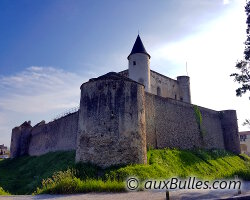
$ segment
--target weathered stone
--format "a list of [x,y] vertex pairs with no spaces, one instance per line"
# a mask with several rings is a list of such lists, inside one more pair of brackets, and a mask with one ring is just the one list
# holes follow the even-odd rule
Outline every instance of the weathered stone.
[[114,165],[137,163],[146,163],[146,147],[161,148],[174,148],[187,149],[200,148],[211,149],[215,148],[220,149],[225,149],[236,153],[240,153],[236,112],[231,110],[219,112],[205,108],[191,105],[190,82],[189,76],[178,76],[176,80],[163,75],[150,69],[150,56],[138,35],[132,50],[128,57],[128,65],[129,69],[118,73],[111,72],[97,78],[92,78],[81,86],[80,110],[76,112],[63,117],[47,124],[43,121],[32,127],[30,122],[24,122],[21,126],[17,127],[12,130],[11,148],[11,158],[28,154],[31,155],[40,155],[51,151],[68,150],[76,150],[76,162],[90,162],[103,167]]
[[76,157],[76,161],[89,162],[96,164],[103,167],[107,167],[111,165],[115,165],[137,163],[146,163],[146,143],[145,122],[144,87],[137,83],[128,79],[110,74],[110,75],[100,77],[82,85],[81,88],[81,99],[79,115],[78,132]]
[[225,110],[220,112],[221,121],[224,134],[224,138],[225,148],[229,151],[239,154],[240,152],[240,147],[238,131],[237,118],[236,111],[234,110]]
[[202,121],[200,125],[197,122],[194,105],[173,99],[163,97],[145,92],[143,85],[121,75],[113,72],[91,80],[81,86],[81,93],[80,110],[76,112],[51,122],[47,124],[43,121],[32,127],[29,122],[25,122],[20,126],[12,129],[11,154],[12,158],[28,154],[31,155],[40,155],[51,151],[68,150],[76,150],[76,162],[90,162],[103,167],[107,167],[113,165],[117,165],[135,163],[146,163],[146,147],[161,148],[168,148],[191,149],[196,148],[215,149],[225,149],[235,153],[240,153],[239,147],[238,130],[236,112],[231,110],[220,112],[201,107],[197,107],[201,114]]
[[185,149],[202,148],[210,149],[214,148],[221,149],[225,149],[224,142],[223,134],[223,130],[221,125],[221,121],[219,112],[201,107],[199,107],[201,114],[202,118],[202,122],[201,126],[202,130],[200,130],[196,120],[194,109],[194,105],[171,99],[168,99],[147,93],[146,94],[146,122],[147,144],[148,147],[159,148],[166,148],[164,147]]

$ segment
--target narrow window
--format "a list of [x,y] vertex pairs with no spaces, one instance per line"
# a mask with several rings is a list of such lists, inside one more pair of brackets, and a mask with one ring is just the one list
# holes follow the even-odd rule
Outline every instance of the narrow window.
[[183,101],[183,99],[184,98],[180,97],[180,100]]
[[133,61],[133,65],[136,65],[136,61]]
[[175,99],[177,99],[177,95],[175,93]]
[[157,87],[157,95],[160,96],[161,96],[161,91],[160,87]]

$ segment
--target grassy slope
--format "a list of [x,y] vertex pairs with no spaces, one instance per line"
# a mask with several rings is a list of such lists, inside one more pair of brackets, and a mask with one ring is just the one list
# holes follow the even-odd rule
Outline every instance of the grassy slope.
[[41,182],[41,180],[50,176],[56,171],[65,170],[69,167],[73,167],[74,163],[75,154],[72,150],[71,152],[60,152],[50,153],[37,157],[31,157],[27,156],[15,159],[8,159],[0,161],[0,186],[4,188],[4,190],[8,191],[12,194],[27,194],[32,193]]
[[4,191],[2,187],[0,187],[0,195],[10,195],[8,192]]
[[168,178],[176,176],[181,177],[195,176],[204,179],[214,179],[232,177],[237,174],[244,179],[250,180],[250,158],[246,156],[237,156],[228,152],[215,150],[211,151],[198,150],[194,151],[174,150],[164,149],[166,150],[152,150],[148,151],[148,161],[149,165],[144,165],[128,166],[108,172],[106,175],[107,177],[116,178],[123,178],[129,175],[134,175],[143,180],[150,178]]
[[[74,177],[71,172],[55,176],[55,180],[51,186],[51,179],[47,180],[39,192],[52,192],[67,193],[93,191],[121,191],[122,184],[120,184],[123,180],[132,175],[144,180],[150,178],[169,178],[174,176],[185,177],[193,175],[202,178],[214,179],[221,178],[232,177],[237,174],[244,179],[250,180],[250,158],[246,156],[237,156],[228,152],[215,150],[213,151],[207,151],[201,150],[191,151],[171,150],[168,149],[164,150],[148,150],[148,165],[131,165],[120,167],[114,167],[104,170],[88,164],[74,164],[75,152],[61,152],[51,153],[38,157],[24,157],[16,159],[0,161],[0,184],[5,190],[15,194],[24,194],[33,192],[37,186],[41,186],[41,180],[48,177],[51,177],[54,172],[63,171],[69,167],[75,170]],[[111,180],[116,182],[108,181],[106,185],[101,179],[105,181]],[[42,190],[45,185],[50,190]],[[84,182],[87,179],[92,179],[92,181]]]

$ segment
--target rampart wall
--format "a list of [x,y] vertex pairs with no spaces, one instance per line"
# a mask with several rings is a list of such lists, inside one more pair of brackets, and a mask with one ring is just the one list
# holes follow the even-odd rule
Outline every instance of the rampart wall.
[[39,155],[47,153],[47,152],[63,150],[72,150],[76,149],[76,143],[78,124],[78,112],[76,112],[51,122],[47,124],[44,124],[33,127],[31,133],[31,137],[28,151],[29,155]]
[[147,146],[154,148],[163,148],[167,147],[171,148],[190,149],[196,148],[215,149],[225,149],[235,153],[240,153],[238,134],[236,111],[216,111],[201,107],[197,107],[201,115],[201,123],[198,122],[195,110],[195,105],[167,98],[163,98],[153,94],[145,93],[146,114]]
[[78,123],[78,111],[61,118],[48,123],[42,122],[39,123],[33,127],[26,122],[20,126],[15,128],[12,130],[11,149],[11,156],[12,158],[24,155],[41,155],[52,151],[67,150],[72,150],[76,149],[76,142]]
[[40,155],[51,151],[68,150],[76,149],[76,162],[89,162],[103,167],[107,167],[113,165],[137,163],[146,163],[146,147],[161,148],[168,148],[191,149],[195,148],[216,149],[224,149],[236,153],[240,153],[240,146],[238,136],[238,129],[236,111],[232,110],[220,111],[216,111],[194,105],[173,99],[163,97],[145,92],[143,85],[116,73],[112,72],[95,79],[92,79],[81,86],[81,94],[80,107],[79,111],[66,116],[46,124],[42,122],[32,127],[28,121],[12,130],[11,149],[11,156],[12,158],[24,155]]

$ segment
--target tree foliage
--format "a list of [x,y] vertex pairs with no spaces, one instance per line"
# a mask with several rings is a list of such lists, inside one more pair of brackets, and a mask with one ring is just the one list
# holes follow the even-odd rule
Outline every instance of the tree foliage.
[[[250,91],[250,0],[247,0],[246,2],[245,11],[247,16],[247,20],[246,21],[247,27],[246,31],[247,37],[245,42],[244,59],[240,61],[237,62],[235,68],[240,72],[238,73],[234,73],[229,76],[234,76],[234,80],[240,84],[242,86],[237,89],[236,90],[236,96],[242,96],[242,94],[246,94],[245,93]],[[247,118],[243,124],[244,126],[247,125],[250,127],[250,120],[248,119]]]
[[240,84],[242,86],[237,89],[236,90],[236,95],[238,96],[242,96],[242,94],[244,94],[248,91],[250,91],[250,2],[249,0],[246,2],[245,11],[247,16],[246,25],[247,23],[246,35],[247,33],[247,38],[245,42],[244,59],[236,63],[236,69],[239,70],[239,73],[234,73],[230,75],[235,78],[234,80]]
[[250,120],[248,119],[247,119],[243,122],[243,126],[244,126],[248,125],[246,126],[250,127]]

